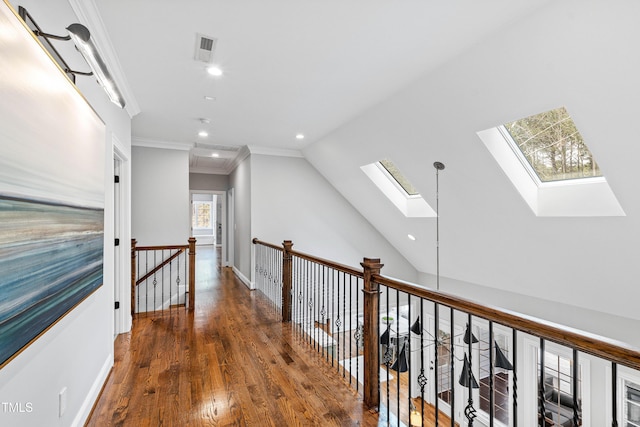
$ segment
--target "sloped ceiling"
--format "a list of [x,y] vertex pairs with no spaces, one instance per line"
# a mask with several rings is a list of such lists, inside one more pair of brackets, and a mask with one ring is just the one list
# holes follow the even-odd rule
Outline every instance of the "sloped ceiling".
[[[640,233],[639,204],[634,165],[640,149],[633,126],[638,116],[640,57],[634,54],[640,30],[634,19],[640,15],[640,4],[632,0],[617,1],[614,6],[596,0],[551,2],[501,0],[436,2],[336,1],[314,2],[286,1],[112,1],[96,4],[141,111],[132,121],[133,137],[165,143],[253,146],[277,149],[302,149],[306,158],[421,272],[436,273],[435,219],[405,219],[361,172],[360,166],[385,158],[392,159],[431,205],[435,206],[435,160],[447,165],[440,177],[440,270],[443,277],[639,319],[635,301],[640,297],[633,266],[640,254],[636,244]],[[567,107],[627,215],[615,218],[537,218],[530,210],[476,136],[478,131],[559,106]],[[196,31],[219,39],[213,59],[226,71],[223,78],[214,79],[204,73],[204,65],[192,60]],[[200,141],[201,118],[210,118],[209,137]],[[293,137],[300,131],[307,136],[302,143]],[[215,96],[215,101],[205,101],[203,95]],[[408,232],[417,237],[416,241],[407,240]]]
[[[424,71],[435,67],[476,43],[483,37],[544,3],[531,0],[493,0],[480,2],[467,0],[440,2],[411,0],[396,3],[382,0],[324,1],[272,0],[268,1],[242,0],[137,1],[109,0],[95,3],[141,112],[132,119],[133,138],[163,142],[192,144],[196,142],[218,145],[253,145],[283,149],[298,149],[314,142],[420,76]],[[223,77],[213,78],[205,72],[206,64],[195,60],[194,54],[197,32],[217,39],[213,59],[224,71]],[[209,136],[203,140],[197,136],[199,130],[208,130]],[[294,138],[299,131],[307,136],[302,143]],[[209,119],[210,123],[202,125],[201,118]],[[205,95],[216,99],[207,102]]]
[[[391,158],[431,205],[435,207],[435,160],[447,165],[440,175],[440,266],[441,276],[638,319],[637,305],[640,294],[635,266],[640,256],[640,202],[635,167],[640,150],[634,125],[640,115],[639,96],[640,56],[632,54],[640,33],[634,17],[640,16],[640,4],[632,1],[616,2],[616,9],[597,1],[565,1],[552,3],[489,38],[435,70],[424,74],[420,79],[303,151],[307,157],[420,272],[436,272],[436,219],[407,219],[387,200],[360,170],[360,166],[385,158]],[[560,106],[566,105],[625,211],[626,217],[539,218],[533,214],[476,135],[478,131]],[[408,232],[417,237],[415,242],[407,238]]]

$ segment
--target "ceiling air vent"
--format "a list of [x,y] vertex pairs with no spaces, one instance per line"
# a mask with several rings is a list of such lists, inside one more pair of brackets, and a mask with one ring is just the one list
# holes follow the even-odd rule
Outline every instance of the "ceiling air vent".
[[196,33],[195,60],[207,63],[211,62],[213,58],[213,55],[217,41],[215,38]]

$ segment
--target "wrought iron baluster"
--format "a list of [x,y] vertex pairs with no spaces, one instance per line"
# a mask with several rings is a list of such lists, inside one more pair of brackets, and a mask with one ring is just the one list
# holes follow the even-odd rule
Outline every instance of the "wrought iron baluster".
[[579,386],[579,375],[580,373],[579,368],[578,351],[575,349],[573,349],[573,365],[572,374],[573,412],[573,426],[576,427],[581,425],[581,417],[579,404],[578,400]]
[[[362,338],[361,333],[360,325],[358,324],[355,329],[354,336],[356,343],[356,355],[359,355],[360,345],[360,339]],[[359,292],[356,292],[356,316],[359,312]],[[355,378],[357,379],[359,375],[359,358],[356,358],[356,373]],[[350,366],[350,372],[352,372],[352,359],[351,357],[349,362]],[[356,379],[356,390],[359,391],[359,383]],[[352,295],[352,292],[350,292],[350,299]],[[379,365],[379,359],[377,364]],[[350,376],[353,377],[353,375]],[[351,383],[351,377],[350,380]]]
[[455,427],[455,388],[454,384],[455,374],[455,357],[454,348],[455,326],[455,310],[450,306],[450,336],[449,343],[450,365],[450,377],[449,381],[450,385],[449,397],[451,410],[450,413],[450,417],[451,427]]
[[316,340],[318,344],[318,349],[322,357],[324,356],[324,348],[322,345],[322,339],[320,335],[321,328],[322,328],[325,321],[326,312],[325,307],[325,298],[326,284],[325,280],[326,268],[324,265],[320,265],[319,288],[321,292],[319,296],[319,301],[318,322],[318,326],[316,330]]
[[[306,331],[310,322],[312,318],[312,299],[311,295],[312,283],[312,277],[313,271],[311,267],[311,262],[305,259],[305,268],[307,277],[306,284],[306,289],[305,312],[305,316],[303,328],[303,331]],[[305,341],[310,342],[308,332],[305,337]]]
[[[157,276],[157,272],[154,272],[154,276],[153,285],[154,289],[153,290],[153,312],[155,313],[157,305],[157,283],[158,285],[156,274]],[[157,251],[153,251],[153,263],[154,267],[158,265],[157,260]]]
[[[411,331],[409,328],[408,332],[407,344],[408,348],[407,352],[408,356],[408,394],[407,392],[408,399],[407,403],[408,407],[409,420],[411,421],[412,395],[412,356],[411,341],[412,343],[411,335]],[[407,292],[407,304],[408,306],[407,321],[409,325],[412,317],[412,313],[411,294]]]
[[395,353],[397,368],[398,366],[397,375],[396,399],[397,417],[399,421],[401,418],[400,395],[400,376],[401,372],[400,366],[402,362],[399,358],[401,349],[400,340],[401,340],[399,324],[400,320],[400,298],[399,291],[400,290],[396,289],[396,314],[392,322],[396,322],[396,336]]
[[439,360],[438,356],[439,344],[439,304],[434,302],[434,368],[433,366],[435,381],[434,380],[435,392],[435,400],[434,405],[435,417],[435,425],[438,426],[439,424],[439,389]]
[[[390,326],[387,319],[386,324],[386,331],[385,329],[386,338],[385,351],[383,359],[384,363],[386,367],[386,407],[387,413],[386,415],[387,423],[389,426],[390,414],[390,374],[389,372],[391,364],[392,357],[391,348],[391,337]],[[386,313],[385,317],[388,318],[389,316],[389,288],[385,286],[386,304]]]
[[424,364],[425,356],[424,331],[423,333],[424,325],[424,299],[420,298],[419,300],[420,308],[420,320],[421,324],[420,335],[420,372],[417,378],[417,382],[420,388],[421,400],[421,406],[422,426],[424,426],[425,400],[425,394],[424,396],[425,387],[427,384],[427,378],[425,375],[425,368]]
[[490,427],[494,427],[494,418],[495,414],[494,401],[494,359],[493,354],[494,348],[494,341],[493,322],[489,320],[489,403],[490,413],[489,411],[490,419]]
[[611,391],[612,393],[612,427],[618,427],[617,412],[618,399],[617,396],[617,382],[618,384],[617,376],[618,378],[617,371],[617,364],[614,362],[611,363],[612,373]]
[[474,419],[477,417],[475,408],[473,406],[473,378],[472,349],[473,339],[471,339],[472,333],[472,316],[469,312],[468,317],[468,325],[470,337],[468,341],[468,377],[469,379],[468,390],[469,388],[467,405],[464,410],[466,418],[467,418],[469,427],[473,427]]
[[512,391],[513,403],[512,405],[513,427],[517,427],[518,423],[518,406],[517,383],[517,371],[518,373],[517,364],[517,330],[512,328],[512,364],[513,368],[512,373],[513,378],[512,385],[513,390]]
[[345,349],[346,343],[347,330],[346,311],[346,286],[347,278],[348,276],[350,281],[351,275],[349,274],[343,273],[343,279],[342,283],[343,287],[343,300],[342,298],[343,305],[342,316],[345,328],[344,328],[342,336],[342,347],[343,379],[345,376],[345,369],[346,347]]

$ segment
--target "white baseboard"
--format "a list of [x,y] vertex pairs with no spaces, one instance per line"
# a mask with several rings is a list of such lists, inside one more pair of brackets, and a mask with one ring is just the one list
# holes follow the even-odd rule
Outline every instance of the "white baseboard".
[[234,265],[233,270],[234,274],[251,290],[255,289],[255,284],[245,277]]
[[71,425],[72,427],[83,426],[87,420],[100,393],[104,384],[108,377],[114,362],[114,356],[111,352],[108,356],[92,386],[84,400],[78,412]]

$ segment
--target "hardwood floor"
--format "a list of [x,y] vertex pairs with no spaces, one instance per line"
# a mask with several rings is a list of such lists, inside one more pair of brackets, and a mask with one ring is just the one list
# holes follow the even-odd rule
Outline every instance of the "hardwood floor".
[[197,258],[197,276],[195,313],[177,308],[166,314],[135,319],[132,332],[117,337],[115,345],[115,365],[86,426],[309,426],[378,426],[378,415],[363,407],[362,399],[345,385],[342,378],[291,330],[291,326],[280,322],[277,314],[259,292],[251,292],[237,280],[230,269],[211,267],[215,252],[199,246]]

